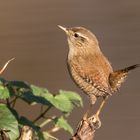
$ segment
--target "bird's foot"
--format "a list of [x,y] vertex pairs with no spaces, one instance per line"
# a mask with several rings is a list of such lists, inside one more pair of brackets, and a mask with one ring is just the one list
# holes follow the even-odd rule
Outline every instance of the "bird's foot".
[[101,127],[101,122],[99,116],[95,114],[96,115],[94,115],[89,118],[88,119],[89,123],[91,127],[91,128],[98,129]]
[[84,123],[88,124],[89,126],[92,130],[99,129],[101,126],[101,122],[99,116],[96,114],[92,115],[91,117],[87,117],[87,115],[85,116],[84,114],[84,116],[78,125],[77,128],[80,129],[82,128]]

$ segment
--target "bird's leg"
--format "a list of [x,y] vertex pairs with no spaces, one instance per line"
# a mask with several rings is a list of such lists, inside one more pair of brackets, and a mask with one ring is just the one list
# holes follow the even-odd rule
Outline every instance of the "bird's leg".
[[99,116],[100,113],[105,103],[108,98],[108,96],[104,97],[102,102],[99,108],[96,113],[97,114],[95,114],[88,119],[92,122],[91,125],[93,123],[96,128],[97,129],[101,127],[101,122]]
[[86,112],[83,117],[83,120],[87,120],[89,114],[92,107],[92,104],[90,104]]
[[100,106],[95,115],[97,117],[98,117],[105,103],[108,98],[108,96],[105,96],[103,99],[103,100]]
[[97,97],[96,96],[91,94],[90,96],[89,94],[90,100],[90,104],[86,112],[83,117],[83,120],[86,120],[87,119],[89,114],[92,107],[95,103],[97,99]]
[[91,119],[89,118],[92,118],[87,115],[89,115],[93,105],[94,105],[97,99],[95,95],[89,95],[90,99],[90,103],[88,108],[83,117],[79,124],[78,123],[77,131],[82,131],[80,130],[83,126],[83,122],[84,122],[88,123]]

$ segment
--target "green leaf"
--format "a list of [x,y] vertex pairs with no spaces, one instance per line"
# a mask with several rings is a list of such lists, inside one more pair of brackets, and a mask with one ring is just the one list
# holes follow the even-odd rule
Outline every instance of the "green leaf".
[[75,92],[71,91],[60,90],[59,93],[62,95],[66,96],[74,105],[79,106],[83,106],[82,97],[81,99],[80,95]]
[[72,133],[74,133],[72,128],[69,124],[66,119],[65,120],[63,116],[62,116],[59,118],[54,119],[55,125],[57,127],[62,128],[67,131],[72,135],[74,134]]
[[[31,85],[30,87],[32,91],[32,92],[34,95],[43,97],[45,94],[50,94],[48,90],[45,88],[38,87],[34,85]],[[51,93],[51,95],[52,95],[52,94]]]
[[5,133],[9,136],[10,140],[14,140],[18,138],[19,136],[18,123],[15,117],[11,112],[8,107],[4,104],[0,104],[0,127],[2,130],[6,130],[9,131]]
[[[34,85],[32,85],[30,86],[31,90],[27,93],[28,92],[23,93],[25,94],[23,95],[26,100],[28,100],[28,102],[34,102],[33,106],[34,104],[35,106],[35,102],[38,103],[45,105],[50,106],[52,105],[48,99],[47,98],[53,98],[53,95],[49,93],[47,89],[45,88],[41,88]],[[47,97],[46,99],[44,96],[48,96]]]
[[3,86],[0,82],[0,99],[3,99],[4,100],[10,97],[10,93],[7,87]]
[[4,100],[10,97],[10,93],[7,87],[7,84],[8,82],[2,78],[0,78],[0,99],[3,99]]
[[46,94],[44,94],[44,97],[54,105],[55,107],[63,112],[67,113],[71,112],[74,107],[74,105],[78,106],[82,106],[83,105],[81,97],[76,93],[74,92],[68,91],[64,91],[60,90],[59,94],[55,96],[49,96]]
[[72,111],[73,107],[73,105],[69,99],[69,98],[63,95],[59,94],[55,96],[53,94],[49,93],[47,89],[43,88],[40,88],[36,86],[32,85],[31,86],[32,90],[34,95],[40,96],[44,98],[45,98],[46,102],[47,101],[52,105],[63,112],[66,112],[67,113]]
[[28,91],[26,93],[26,91],[19,97],[21,98],[28,103],[34,105],[37,103],[43,104],[44,105],[51,106],[51,103],[43,97],[39,96],[35,96],[32,92]]
[[72,111],[73,107],[72,103],[70,101],[67,97],[62,95],[63,94],[59,94],[57,95],[53,98],[54,99],[49,101],[57,108],[63,112],[64,112],[68,113]]

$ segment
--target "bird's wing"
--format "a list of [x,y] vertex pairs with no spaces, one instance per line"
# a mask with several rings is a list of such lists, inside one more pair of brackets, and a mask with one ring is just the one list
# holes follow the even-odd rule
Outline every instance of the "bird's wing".
[[109,93],[110,95],[110,90],[109,90],[110,88],[108,84],[108,82],[105,77],[106,77],[102,69],[99,70],[92,67],[88,68],[90,67],[86,68],[88,67],[84,67],[84,70],[82,67],[76,70],[79,75],[83,80],[92,85],[100,91],[102,92]]
[[[109,75],[112,70],[112,68],[106,58],[103,55],[103,59],[100,59],[100,57],[92,58],[91,56],[89,61],[89,56],[86,60],[86,58],[82,59],[84,58],[78,58],[77,62],[79,62],[75,64],[75,70],[83,80],[92,85],[100,91],[103,92],[110,94],[111,94],[110,87],[108,80]],[[95,60],[96,58],[96,62]]]

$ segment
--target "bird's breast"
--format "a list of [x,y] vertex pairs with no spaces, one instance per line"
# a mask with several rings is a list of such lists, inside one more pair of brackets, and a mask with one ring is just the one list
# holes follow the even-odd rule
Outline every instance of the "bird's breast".
[[[81,88],[84,92],[85,93],[89,95],[94,94],[92,95],[99,96],[104,96],[106,93],[102,91],[99,91],[99,90],[96,84],[87,77],[83,74],[85,74],[84,71],[81,71],[81,73],[77,72],[80,70],[78,70],[79,68],[76,64],[68,63],[68,68],[71,76],[74,81],[79,88],[80,86],[80,90]],[[84,76],[81,76],[82,75]],[[83,78],[84,77],[86,78]]]

